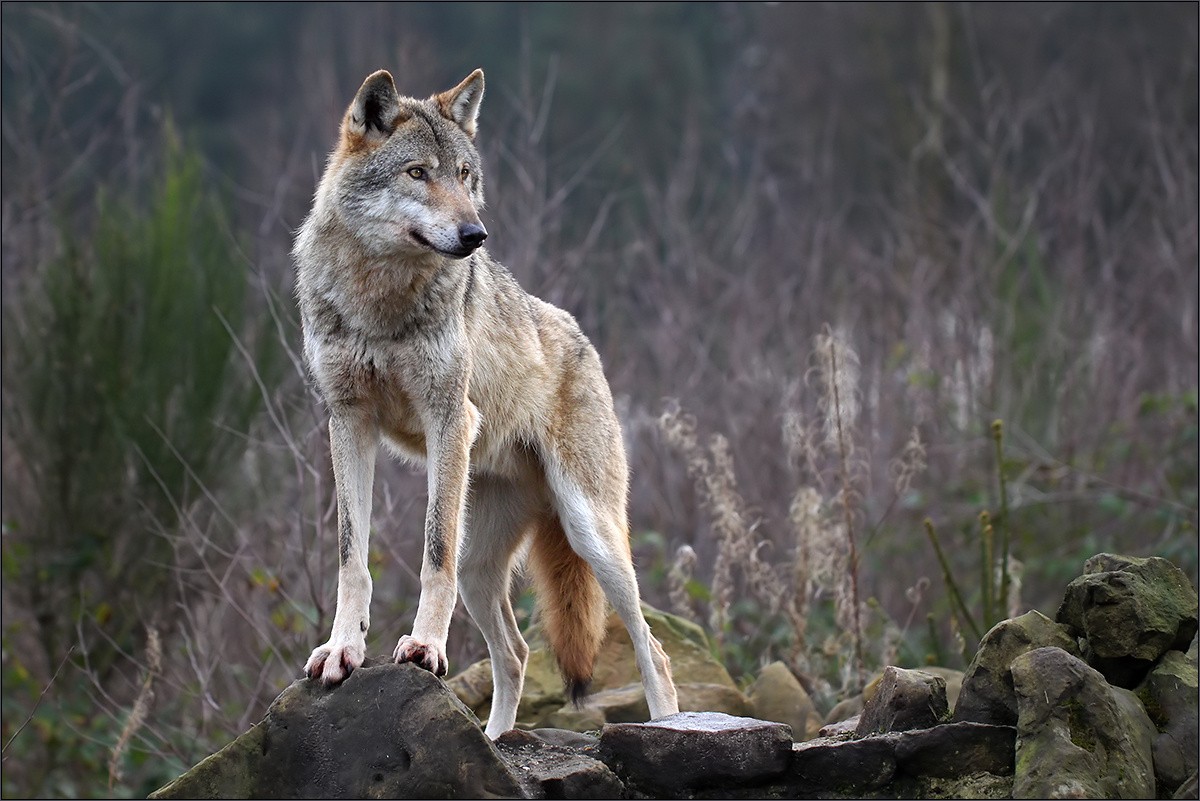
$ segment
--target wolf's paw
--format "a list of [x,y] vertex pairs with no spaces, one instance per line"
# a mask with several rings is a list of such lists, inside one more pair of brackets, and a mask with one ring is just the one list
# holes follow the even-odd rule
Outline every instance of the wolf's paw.
[[365,657],[365,643],[336,643],[332,640],[313,651],[304,669],[307,678],[319,680],[329,686],[335,685],[346,679],[354,669],[362,665]]
[[394,661],[398,663],[411,662],[431,672],[440,677],[446,675],[448,668],[448,661],[443,647],[418,641],[410,635],[404,635],[400,639],[394,652]]

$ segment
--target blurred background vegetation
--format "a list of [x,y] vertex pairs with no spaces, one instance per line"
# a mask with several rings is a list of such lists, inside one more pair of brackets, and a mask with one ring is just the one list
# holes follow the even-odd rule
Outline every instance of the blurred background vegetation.
[[[934,525],[949,568],[977,622],[1034,607],[1050,614],[1087,556],[1103,550],[1167,557],[1197,576],[1197,8],[1195,4],[351,4],[4,4],[2,11],[3,327],[3,796],[142,797],[255,722],[325,634],[334,601],[333,491],[320,407],[304,384],[288,254],[346,105],[367,73],[388,67],[403,92],[421,97],[451,86],[478,65],[488,73],[480,139],[489,187],[489,246],[530,291],[573,312],[601,351],[627,432],[634,545],[647,600],[703,620],[733,675],[747,680],[767,660],[786,658],[826,706],[881,663],[961,665],[974,645],[948,595],[922,520]],[[424,479],[381,461],[370,562],[377,579],[370,651],[388,653],[416,610]],[[484,654],[481,640],[460,609],[451,636],[452,671]],[[1011,538],[1012,591],[1002,600],[992,573],[1001,534]]]

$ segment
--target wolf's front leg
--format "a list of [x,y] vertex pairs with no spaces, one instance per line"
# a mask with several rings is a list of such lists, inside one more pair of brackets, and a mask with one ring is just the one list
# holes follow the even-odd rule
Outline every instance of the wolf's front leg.
[[457,557],[462,535],[471,446],[478,428],[479,415],[463,392],[462,403],[442,415],[431,428],[431,435],[427,435],[429,496],[425,529],[425,547],[422,564],[420,597],[412,634],[401,637],[394,652],[395,662],[413,662],[442,677],[448,670],[446,645],[451,617],[457,598]]
[[365,636],[369,626],[369,609],[372,587],[368,566],[368,543],[374,468],[379,439],[378,429],[360,416],[349,413],[333,413],[329,423],[331,450],[337,497],[339,560],[337,603],[331,635],[328,642],[314,650],[305,667],[307,676],[331,685],[337,684],[363,663],[365,656]]

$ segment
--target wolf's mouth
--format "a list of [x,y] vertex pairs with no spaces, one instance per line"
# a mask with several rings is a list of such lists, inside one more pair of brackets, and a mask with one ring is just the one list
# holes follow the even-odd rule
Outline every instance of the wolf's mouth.
[[437,247],[433,244],[416,230],[410,230],[410,236],[420,245],[441,254],[455,258],[461,258],[471,254],[473,248],[462,247],[458,249],[451,250]]

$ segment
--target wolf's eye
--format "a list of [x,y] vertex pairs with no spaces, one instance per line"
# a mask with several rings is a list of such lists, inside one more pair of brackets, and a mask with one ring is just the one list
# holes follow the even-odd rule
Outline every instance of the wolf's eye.
[[417,166],[407,168],[407,174],[412,178],[418,180],[424,179],[426,175],[426,172],[424,168]]
[[471,173],[469,165],[464,164],[460,171],[460,178],[464,183],[469,178]]

